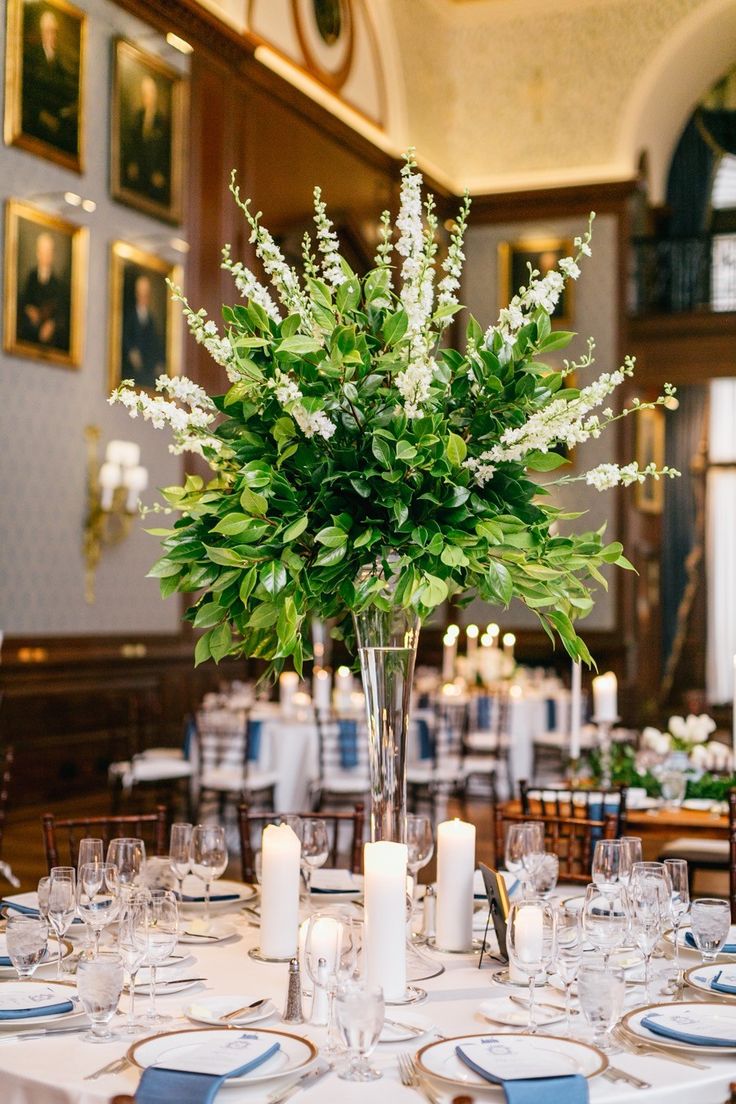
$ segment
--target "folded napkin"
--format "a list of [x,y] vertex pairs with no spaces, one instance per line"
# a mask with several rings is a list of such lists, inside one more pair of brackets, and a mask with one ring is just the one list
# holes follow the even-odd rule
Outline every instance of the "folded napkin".
[[655,1013],[642,1019],[641,1024],[654,1033],[667,1038],[695,1045],[722,1047],[736,1048],[736,1039],[709,1037],[699,1033],[671,1026],[658,1021]]
[[[485,1080],[502,1087],[507,1104],[540,1104],[540,1100],[547,1104],[588,1104],[589,1098],[588,1082],[584,1076],[578,1074],[547,1077],[527,1078],[503,1078],[485,1064],[481,1065],[475,1058],[471,1058],[459,1045],[454,1050],[461,1061]],[[489,1055],[489,1065],[495,1065],[494,1056]]]
[[8,909],[16,911],[22,914],[37,917],[39,916],[38,908],[27,906],[11,900],[3,899],[0,903],[0,907],[4,907]]
[[204,1048],[199,1049],[207,1052],[201,1057],[202,1066],[207,1068],[208,1072],[199,1072],[189,1069],[152,1066],[143,1071],[135,1096],[136,1104],[161,1104],[165,1101],[175,1101],[179,1104],[210,1104],[224,1082],[230,1078],[245,1076],[265,1063],[281,1048],[279,1043],[256,1045],[246,1042],[242,1049],[241,1057],[249,1058],[244,1063],[230,1067],[229,1062],[238,1060],[239,1044],[244,1040],[257,1040],[257,1036],[244,1036],[230,1044],[220,1046],[211,1050]]
[[[689,947],[698,950],[699,949],[692,933],[689,930],[685,935],[685,944]],[[721,949],[720,953],[732,954],[736,955],[736,943],[726,943]]]
[[74,1003],[70,1000],[66,1000],[55,1004],[30,1007],[4,1009],[0,1009],[0,1021],[13,1021],[18,1019],[22,1019],[61,1014],[73,1011],[74,1007]]
[[[240,900],[240,893],[232,893],[230,894],[210,894],[210,904],[221,902]],[[186,894],[176,894],[177,898],[183,903],[205,903],[205,896],[190,895]]]
[[736,984],[731,984],[727,982],[721,982],[720,979],[723,971],[720,971],[711,978],[710,987],[713,991],[730,994],[736,994]]

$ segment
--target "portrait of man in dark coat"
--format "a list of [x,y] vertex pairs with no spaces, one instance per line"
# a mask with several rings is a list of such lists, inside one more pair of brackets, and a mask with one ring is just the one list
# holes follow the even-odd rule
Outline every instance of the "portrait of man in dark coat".
[[153,389],[157,377],[166,373],[165,335],[153,312],[151,277],[145,273],[139,273],[133,280],[133,296],[125,304],[122,335],[122,377],[135,380],[136,385]]

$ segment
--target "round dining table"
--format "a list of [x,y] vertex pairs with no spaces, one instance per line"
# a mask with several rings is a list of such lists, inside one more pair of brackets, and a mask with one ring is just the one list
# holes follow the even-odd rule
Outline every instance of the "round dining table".
[[[520,1028],[502,1028],[486,1020],[479,1009],[483,1001],[512,992],[525,994],[525,990],[501,985],[495,978],[502,966],[487,955],[479,969],[478,953],[448,954],[425,952],[446,968],[440,976],[416,983],[428,993],[421,1005],[390,1007],[387,1014],[399,1020],[416,1012],[431,1024],[432,1031],[412,1042],[378,1044],[371,1060],[383,1073],[382,1080],[370,1083],[347,1082],[338,1078],[343,1059],[322,1079],[290,1097],[297,1104],[375,1104],[406,1104],[429,1099],[418,1089],[401,1084],[397,1058],[443,1036],[477,1033],[489,1036]],[[121,1072],[90,1080],[86,1077],[125,1054],[131,1043],[147,1034],[94,1045],[75,1033],[29,1040],[12,1039],[13,1030],[0,1028],[0,1101],[4,1104],[108,1104],[117,1093],[134,1095],[141,1071],[131,1064]],[[257,918],[239,909],[220,914],[236,928],[231,937],[218,943],[180,942],[177,953],[192,956],[181,963],[186,977],[204,978],[186,991],[156,996],[160,1010],[173,1018],[162,1030],[179,1030],[201,1026],[185,1018],[184,1008],[204,998],[225,995],[272,998],[276,1012],[252,1027],[269,1027],[308,1037],[318,1046],[325,1043],[326,1029],[308,1024],[284,1025],[280,1019],[287,993],[287,965],[256,962],[247,952],[259,944]],[[624,1051],[611,1058],[612,1065],[652,1085],[644,1089],[598,1076],[589,1083],[592,1104],[629,1104],[724,1104],[729,1098],[729,1083],[736,1078],[735,1055],[696,1055],[703,1069],[676,1063],[663,1049],[661,1056],[642,1056]],[[217,1099],[224,1104],[265,1104],[271,1094],[289,1082],[269,1082],[246,1087],[222,1086]],[[470,1094],[477,1103],[503,1100],[501,1090],[490,1087]],[[433,1084],[434,1099],[447,1104],[463,1091]],[[35,976],[53,980],[53,967],[45,966]],[[564,897],[577,890],[559,886],[556,896]],[[122,1014],[112,1021],[117,1030],[124,1024]],[[686,990],[686,1000],[697,1000],[697,993]],[[627,1008],[635,998],[636,987],[631,987]],[[127,996],[121,998],[121,1012],[127,1011]],[[482,933],[480,908],[475,928]],[[147,998],[137,997],[140,1012]],[[305,1014],[309,1014],[309,998],[304,998]],[[556,1034],[553,1025],[546,1032]]]

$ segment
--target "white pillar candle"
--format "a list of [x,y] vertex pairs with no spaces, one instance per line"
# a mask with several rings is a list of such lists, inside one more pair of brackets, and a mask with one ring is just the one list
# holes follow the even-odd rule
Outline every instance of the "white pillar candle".
[[299,917],[300,858],[301,847],[299,839],[288,824],[265,826],[262,836],[261,906],[260,947],[261,952],[266,958],[289,959],[297,952]]
[[612,723],[618,719],[617,695],[617,679],[614,673],[610,671],[596,677],[592,681],[594,715],[593,720],[597,722]]
[[448,632],[444,635],[443,642],[443,653],[442,678],[444,682],[451,682],[455,674],[455,666],[457,647],[457,636]]
[[408,853],[407,845],[386,841],[365,844],[364,852],[364,905],[365,921],[364,940],[367,981],[369,985],[382,987],[386,1000],[402,1000],[406,991],[406,884]]
[[734,769],[736,769],[736,653],[733,658],[733,672],[734,676],[733,683],[732,720],[732,741],[734,761]]
[[529,982],[529,973],[523,970],[523,964],[539,962],[542,958],[543,942],[543,912],[540,907],[529,904],[521,907],[516,920],[516,942],[514,958],[510,962],[509,976],[513,982]]
[[570,713],[570,738],[569,755],[571,760],[577,760],[580,756],[581,702],[581,665],[579,661],[572,664]]
[[450,951],[469,951],[472,947],[473,879],[475,864],[475,843],[476,831],[474,825],[456,819],[439,824],[437,830],[437,899],[436,940],[438,948]]
[[315,668],[313,675],[312,697],[315,708],[321,712],[328,713],[330,709],[332,688],[332,681],[330,672],[323,668]]
[[299,675],[294,671],[283,671],[279,678],[279,697],[282,713],[288,716],[293,710],[293,699],[298,690],[299,682]]
[[349,668],[345,666],[340,666],[337,670],[335,678],[335,707],[338,712],[349,712],[351,708],[351,696],[353,689],[353,676]]
[[468,676],[471,681],[473,680],[477,670],[477,655],[479,632],[478,626],[474,624],[469,624],[466,630],[466,651],[468,667]]

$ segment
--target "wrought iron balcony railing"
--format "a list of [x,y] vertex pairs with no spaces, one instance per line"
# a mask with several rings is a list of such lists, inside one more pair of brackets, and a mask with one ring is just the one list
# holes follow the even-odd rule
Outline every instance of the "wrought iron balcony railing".
[[736,234],[722,233],[678,238],[662,238],[640,237],[632,239],[631,266],[628,293],[629,315],[636,316],[703,311],[736,311]]

